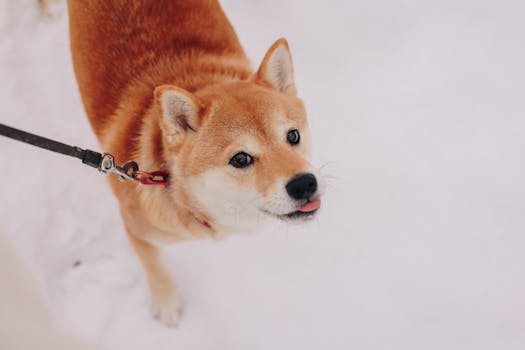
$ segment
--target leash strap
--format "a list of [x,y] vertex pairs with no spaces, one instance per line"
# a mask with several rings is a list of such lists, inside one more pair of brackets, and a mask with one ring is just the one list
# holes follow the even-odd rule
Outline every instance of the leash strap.
[[116,166],[113,155],[106,153],[102,154],[91,150],[69,145],[8,126],[0,123],[0,135],[26,143],[34,146],[65,155],[81,159],[82,163],[97,169],[104,174],[116,173],[122,181],[128,179],[138,181],[142,184],[147,185],[169,185],[168,179],[169,175],[166,171],[160,170],[149,173],[140,171],[137,163],[130,161],[121,166]]
[[58,153],[81,159],[83,164],[85,164],[95,168],[99,168],[101,164],[103,156],[99,153],[91,150],[85,150],[78,147],[71,146],[63,143],[30,133],[2,124],[0,124],[0,135],[2,135],[37,147],[42,148]]

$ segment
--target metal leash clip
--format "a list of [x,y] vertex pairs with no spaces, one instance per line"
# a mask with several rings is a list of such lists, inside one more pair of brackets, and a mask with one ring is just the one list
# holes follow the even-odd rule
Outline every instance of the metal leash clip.
[[99,171],[105,174],[114,173],[119,177],[120,181],[129,180],[139,181],[141,184],[148,185],[161,185],[168,186],[169,184],[168,178],[169,174],[167,171],[161,170],[150,172],[152,173],[140,171],[137,163],[133,161],[128,161],[121,166],[117,166],[113,155],[106,153],[104,153],[100,164]]
[[100,164],[99,171],[105,174],[113,173],[117,175],[122,182],[127,179],[132,180],[137,180],[136,175],[139,169],[138,164],[133,161],[129,161],[125,163],[121,166],[117,166],[113,155],[106,153],[104,153]]

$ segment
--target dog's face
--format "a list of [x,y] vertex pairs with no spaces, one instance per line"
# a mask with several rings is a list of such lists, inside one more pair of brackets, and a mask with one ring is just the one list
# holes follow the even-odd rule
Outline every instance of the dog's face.
[[157,87],[156,96],[165,143],[169,147],[171,171],[175,185],[181,188],[189,209],[198,218],[221,230],[234,231],[252,229],[263,216],[272,216],[280,219],[295,220],[313,217],[319,207],[322,184],[317,170],[310,165],[310,136],[303,102],[297,97],[293,79],[292,62],[286,41],[280,39],[268,51],[256,75],[249,81],[238,81],[217,84],[192,94],[172,86]]

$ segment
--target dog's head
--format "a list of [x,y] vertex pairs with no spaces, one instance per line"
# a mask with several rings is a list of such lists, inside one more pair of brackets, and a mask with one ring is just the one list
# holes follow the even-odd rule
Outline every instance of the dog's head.
[[267,215],[282,219],[296,220],[313,217],[319,207],[322,184],[317,170],[309,164],[310,150],[310,135],[303,103],[297,96],[294,82],[292,61],[287,42],[281,38],[269,50],[256,74],[250,80],[223,82],[200,90],[193,94],[173,86],[161,86],[156,89],[155,94],[164,141],[169,153],[170,170],[174,185],[178,187],[189,210],[198,218],[221,230],[249,230],[263,216]]

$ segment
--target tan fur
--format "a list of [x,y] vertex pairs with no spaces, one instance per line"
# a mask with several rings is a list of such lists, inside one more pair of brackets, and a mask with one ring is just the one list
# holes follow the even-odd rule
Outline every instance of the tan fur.
[[[309,135],[303,103],[296,95],[288,44],[281,38],[270,48],[257,72],[253,73],[234,31],[217,2],[210,0],[181,1],[68,0],[71,41],[74,67],[84,105],[92,126],[104,150],[115,155],[119,163],[132,159],[138,161],[142,170],[169,169],[171,176],[171,187],[146,187],[129,181],[121,183],[114,177],[110,178],[111,186],[120,203],[121,212],[130,240],[148,275],[154,314],[168,324],[176,323],[180,302],[172,281],[160,258],[159,245],[200,237],[219,237],[227,232],[244,229],[233,220],[225,221],[230,207],[235,211],[243,211],[245,206],[257,213],[250,205],[254,203],[264,209],[280,196],[284,182],[295,175],[312,169],[307,160],[309,155]],[[228,165],[230,158],[238,151],[250,151],[256,160],[252,167],[240,170]],[[292,147],[286,141],[286,132],[291,127],[301,130],[302,144]],[[283,73],[273,66],[284,63]]]

